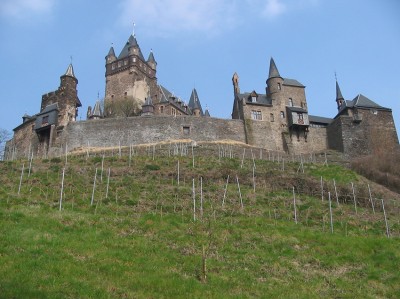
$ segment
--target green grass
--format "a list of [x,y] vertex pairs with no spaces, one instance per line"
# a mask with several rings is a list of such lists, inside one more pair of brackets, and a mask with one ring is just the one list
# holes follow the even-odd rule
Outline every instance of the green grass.
[[[177,179],[177,157],[148,157],[134,156],[129,167],[127,157],[105,158],[103,176],[101,181],[101,158],[82,159],[78,157],[69,157],[65,175],[63,209],[59,211],[61,176],[64,161],[35,161],[31,176],[24,175],[20,195],[17,194],[22,162],[0,163],[0,298],[245,298],[255,297],[274,298],[395,298],[400,296],[400,267],[399,216],[397,202],[387,200],[387,209],[392,237],[386,238],[382,211],[378,205],[374,214],[369,206],[360,200],[357,215],[352,203],[333,203],[334,234],[329,231],[329,204],[314,193],[321,175],[328,180],[335,178],[342,191],[349,185],[347,179],[362,185],[365,179],[342,167],[305,164],[305,174],[297,173],[298,163],[288,163],[284,173],[278,163],[256,160],[256,193],[252,184],[252,161],[246,160],[242,169],[238,159],[218,159],[211,157],[198,157],[193,170],[191,157],[180,157],[180,175],[179,186]],[[196,183],[197,220],[193,222],[192,177]],[[298,224],[294,223],[292,187],[296,190]],[[204,209],[202,217],[200,213],[200,176],[203,180]],[[98,172],[93,206],[90,206],[95,168]],[[239,179],[244,206],[241,210],[235,176]],[[224,207],[222,201],[227,174],[230,178]],[[111,172],[108,199],[106,195],[107,171],[110,166]],[[203,249],[206,262],[206,279],[204,282],[202,269]]]

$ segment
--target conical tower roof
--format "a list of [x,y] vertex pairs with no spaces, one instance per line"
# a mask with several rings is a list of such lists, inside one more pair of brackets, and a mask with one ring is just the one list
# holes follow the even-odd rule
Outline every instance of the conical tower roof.
[[95,117],[102,118],[103,114],[102,116],[101,104],[99,100],[97,100],[94,107],[92,111],[91,117]]
[[344,99],[341,92],[338,82],[336,80],[336,100],[344,100]]
[[109,51],[107,55],[108,56],[115,56],[115,52],[113,46],[111,46]]
[[138,56],[144,61],[145,61],[142,53],[140,48],[134,35],[131,35],[128,40],[117,59],[120,59],[129,56],[129,48],[133,47],[137,47],[138,49]]
[[151,50],[147,60],[147,62],[151,62],[156,63],[156,61],[153,54],[153,51]]
[[192,111],[199,108],[201,116],[202,115],[204,115],[202,107],[196,90],[195,87],[192,91],[188,106]]
[[275,63],[273,58],[271,56],[270,63],[269,71],[269,75],[268,79],[275,78],[281,78],[281,77]]
[[76,77],[75,77],[72,63],[70,63],[64,75],[65,76],[67,76],[72,77],[76,79]]

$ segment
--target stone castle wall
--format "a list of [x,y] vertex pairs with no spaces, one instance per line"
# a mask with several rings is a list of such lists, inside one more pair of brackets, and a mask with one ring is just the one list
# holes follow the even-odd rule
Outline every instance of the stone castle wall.
[[115,118],[75,122],[71,123],[66,127],[62,137],[64,145],[67,144],[69,150],[81,147],[106,147],[122,145],[122,146],[151,143],[171,140],[188,139],[196,141],[212,141],[228,139],[245,143],[245,135],[243,121],[239,120],[228,120],[213,118],[200,118],[188,116],[179,116],[175,117],[167,116],[155,116],[153,117],[143,117]]

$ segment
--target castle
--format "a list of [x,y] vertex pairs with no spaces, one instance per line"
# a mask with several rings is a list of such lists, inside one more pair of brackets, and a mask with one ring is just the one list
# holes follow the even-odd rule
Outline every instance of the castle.
[[350,157],[365,155],[397,148],[399,144],[391,109],[383,107],[359,93],[353,100],[345,100],[336,80],[336,98],[337,114],[334,119],[309,115],[304,85],[297,80],[282,77],[273,59],[271,57],[265,92],[240,92],[238,73],[233,75],[233,99],[232,120],[210,117],[208,109],[203,110],[197,91],[193,89],[188,104],[157,83],[157,63],[152,52],[145,60],[135,36],[131,35],[118,56],[115,55],[115,51],[112,46],[105,58],[106,78],[105,98],[102,103],[99,99],[92,109],[89,105],[86,121],[77,121],[78,108],[82,106],[77,94],[78,80],[75,76],[72,63],[60,78],[60,85],[57,90],[43,95],[41,103],[40,112],[32,116],[24,114],[22,123],[14,129],[14,137],[6,143],[5,159],[35,156],[41,157],[58,155],[82,147],[109,147],[119,145],[124,146],[174,140],[190,139],[196,141],[233,140],[269,150],[296,154],[326,151],[330,149],[339,151]]

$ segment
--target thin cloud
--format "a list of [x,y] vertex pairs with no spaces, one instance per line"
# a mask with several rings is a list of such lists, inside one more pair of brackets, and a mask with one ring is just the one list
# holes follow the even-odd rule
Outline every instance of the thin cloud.
[[265,5],[263,10],[262,11],[262,15],[266,16],[267,17],[273,18],[277,17],[282,14],[287,10],[287,6],[280,0],[268,0]]
[[54,4],[55,0],[3,0],[0,4],[0,14],[6,17],[13,18],[23,18],[30,15],[35,14],[41,14],[50,12]]
[[227,27],[231,27],[234,22],[236,4],[237,0],[204,0],[200,1],[196,0],[123,0],[120,7],[122,11],[121,22],[125,25],[129,25],[134,22],[138,23],[142,27],[152,28],[154,33],[166,35],[178,32],[199,32],[216,33]]

